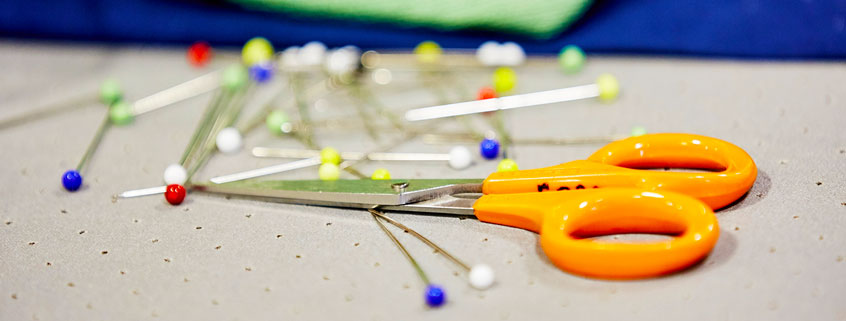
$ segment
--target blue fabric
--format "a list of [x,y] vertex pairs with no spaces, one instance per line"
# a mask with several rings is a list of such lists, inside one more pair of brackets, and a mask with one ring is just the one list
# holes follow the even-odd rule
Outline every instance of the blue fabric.
[[226,3],[152,0],[8,0],[0,2],[0,36],[18,38],[64,39],[104,42],[114,42],[187,44],[199,40],[209,41],[213,46],[241,46],[249,37],[261,35],[268,38],[278,47],[301,44],[313,40],[320,40],[330,46],[353,44],[363,48],[410,48],[424,40],[433,40],[448,48],[475,48],[485,40],[517,41],[530,53],[557,53],[565,44],[577,44],[587,52],[598,53],[656,54],[780,59],[843,59],[846,55],[846,0],[769,1],[761,0],[720,0],[698,1],[660,0],[636,1],[598,1],[578,23],[559,36],[544,40],[478,31],[446,32],[422,28],[409,28],[393,25],[320,20],[273,13],[247,11]]

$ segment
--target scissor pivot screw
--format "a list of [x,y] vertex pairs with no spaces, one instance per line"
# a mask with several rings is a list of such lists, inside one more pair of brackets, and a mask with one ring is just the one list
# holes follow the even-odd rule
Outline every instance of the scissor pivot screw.
[[391,184],[392,189],[397,192],[401,193],[404,192],[409,185],[409,183],[407,182],[397,182],[399,183],[395,183]]

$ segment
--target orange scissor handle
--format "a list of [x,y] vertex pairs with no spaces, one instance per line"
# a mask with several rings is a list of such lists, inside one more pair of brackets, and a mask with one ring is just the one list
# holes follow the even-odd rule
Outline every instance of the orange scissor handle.
[[[744,195],[752,186],[757,176],[756,164],[747,153],[733,144],[711,137],[688,134],[649,134],[613,142],[598,150],[586,160],[573,161],[555,166],[537,169],[495,173],[490,175],[483,184],[483,194],[499,194],[618,187],[635,187],[652,191],[669,190],[692,196],[701,200],[714,209],[722,208]],[[668,172],[640,170],[644,168],[661,168],[665,167],[705,169],[713,172]]]
[[[541,246],[551,261],[560,268],[572,273],[590,277],[613,279],[628,279],[652,277],[678,271],[704,258],[714,246],[719,236],[718,224],[714,213],[706,204],[692,197],[667,191],[653,192],[629,188],[611,188],[607,189],[544,193],[494,194],[482,196],[473,206],[476,217],[481,221],[527,229],[539,233]],[[657,242],[619,243],[594,240],[586,237],[621,233],[644,233],[673,235],[671,240]]]

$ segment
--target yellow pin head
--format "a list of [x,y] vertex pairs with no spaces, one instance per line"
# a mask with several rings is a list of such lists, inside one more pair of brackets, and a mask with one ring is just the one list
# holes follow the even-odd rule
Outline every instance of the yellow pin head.
[[414,53],[420,63],[437,63],[442,55],[443,50],[436,42],[432,41],[424,41],[417,45],[414,50]]
[[599,89],[599,96],[600,100],[604,102],[608,102],[612,101],[616,99],[618,95],[620,90],[618,81],[613,75],[609,74],[602,74],[597,78],[596,83]]

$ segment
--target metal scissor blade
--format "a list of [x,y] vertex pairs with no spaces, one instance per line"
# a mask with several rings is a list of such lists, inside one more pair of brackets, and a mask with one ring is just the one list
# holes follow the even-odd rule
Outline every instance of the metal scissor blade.
[[[419,179],[401,180],[394,180],[341,180],[333,181],[311,180],[285,180],[243,181],[220,184],[195,184],[194,188],[199,191],[270,199],[281,202],[299,204],[359,208],[367,208],[375,205],[392,206],[404,205],[436,199],[450,195],[470,193],[481,193],[481,179]],[[406,185],[402,189],[394,187],[399,185]]]
[[426,213],[448,215],[470,216],[474,215],[473,205],[479,197],[470,198],[456,197],[449,195],[445,195],[434,199],[403,205],[392,205],[380,206],[379,209],[389,211],[411,212],[418,213]]

